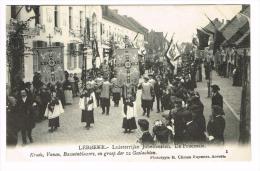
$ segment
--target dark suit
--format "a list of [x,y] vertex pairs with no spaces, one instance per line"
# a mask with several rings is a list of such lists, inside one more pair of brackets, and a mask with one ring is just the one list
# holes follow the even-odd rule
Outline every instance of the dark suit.
[[212,96],[212,106],[215,105],[217,105],[221,107],[222,109],[223,107],[223,99],[222,95],[218,92],[216,92],[216,94]]
[[192,121],[191,123],[187,124],[186,125],[184,131],[184,142],[204,142],[206,139],[204,133],[204,132],[196,122]]
[[214,137],[213,143],[219,144],[223,144],[224,142],[224,136],[225,124],[225,120],[222,116],[218,116],[213,119],[213,121],[209,121],[207,126],[207,130],[208,134]]
[[21,125],[21,127],[23,143],[26,143],[26,134],[31,142],[32,142],[32,138],[31,134],[32,130],[35,126],[35,117],[33,112],[32,111],[32,99],[28,98],[30,97],[28,95],[24,103],[23,99],[20,97],[18,100],[17,104],[19,115],[19,121]]

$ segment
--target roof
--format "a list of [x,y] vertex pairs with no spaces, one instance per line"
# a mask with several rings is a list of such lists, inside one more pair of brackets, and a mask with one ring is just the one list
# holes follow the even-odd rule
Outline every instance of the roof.
[[[211,22],[209,22],[209,24],[204,27],[204,29],[214,33],[215,32],[215,28]],[[212,21],[216,27],[219,28],[223,25],[223,22],[220,22],[218,18],[216,18]]]
[[126,15],[121,15],[114,11],[108,8],[108,6],[102,6],[102,18],[127,28],[133,31],[141,33],[146,33],[143,31],[147,30],[146,28],[142,26],[142,25],[132,18],[130,17],[124,16]]
[[[229,22],[220,30],[223,34],[223,35],[226,39],[225,43],[231,43],[238,39],[249,29],[248,19],[245,17],[237,14],[237,15],[232,18],[230,22]],[[249,17],[250,17],[250,8],[248,5],[247,7],[240,11],[239,13],[241,13]]]

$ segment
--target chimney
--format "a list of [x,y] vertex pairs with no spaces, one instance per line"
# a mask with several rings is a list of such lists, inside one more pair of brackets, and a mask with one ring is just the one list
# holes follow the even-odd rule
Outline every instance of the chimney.
[[104,14],[103,15],[107,16],[108,14],[108,6],[107,5],[103,5],[102,8],[103,8],[103,12]]

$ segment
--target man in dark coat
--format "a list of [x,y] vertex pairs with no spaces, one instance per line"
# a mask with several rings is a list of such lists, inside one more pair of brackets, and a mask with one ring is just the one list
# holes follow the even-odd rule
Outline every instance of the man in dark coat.
[[204,132],[200,127],[197,122],[195,122],[193,118],[193,114],[189,113],[187,113],[187,115],[185,117],[185,124],[183,140],[185,142],[194,143],[205,142],[206,139],[205,136]]
[[223,116],[225,115],[224,111],[222,110],[224,109],[219,106],[216,105],[212,106],[212,114],[207,126],[207,131],[209,135],[210,138],[211,136],[210,140],[212,143],[213,144],[220,144],[218,145],[224,144],[224,136],[225,124],[225,120]]
[[218,85],[214,85],[210,86],[212,87],[212,95],[213,93],[212,98],[212,106],[215,105],[217,105],[221,107],[222,109],[223,107],[223,98],[221,94],[219,93],[220,89]]
[[20,96],[21,95],[18,99],[17,104],[19,115],[19,121],[21,125],[22,136],[23,144],[26,144],[27,142],[26,137],[27,135],[31,143],[33,142],[32,135],[32,130],[35,126],[35,119],[34,114],[32,111],[33,101],[27,94],[26,90],[22,89],[20,92]]
[[[157,103],[157,113],[161,112],[160,111],[160,104],[162,99],[163,91],[163,84],[161,80],[161,77],[159,76],[158,75],[154,86],[154,90]],[[161,105],[161,109],[163,110],[163,108]]]

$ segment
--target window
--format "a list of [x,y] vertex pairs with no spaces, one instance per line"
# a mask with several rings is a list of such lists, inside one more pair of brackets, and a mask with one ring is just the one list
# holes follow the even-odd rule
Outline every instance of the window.
[[69,29],[73,30],[72,29],[73,27],[72,14],[72,7],[69,7]]
[[58,27],[58,8],[59,7],[55,6],[54,11],[54,26],[57,27]]
[[80,11],[80,22],[79,20],[80,24],[79,22],[80,26],[80,34],[84,33],[83,32],[83,28],[82,26],[83,18],[82,20],[83,13],[84,12]]
[[68,46],[68,56],[67,56],[68,58],[67,63],[68,69],[72,69],[76,68],[77,60],[76,44],[74,43],[69,43]]

